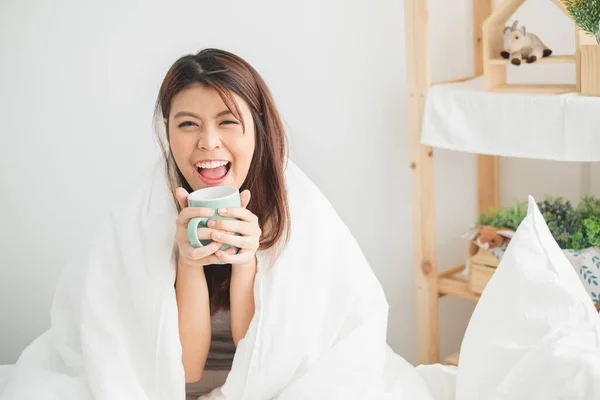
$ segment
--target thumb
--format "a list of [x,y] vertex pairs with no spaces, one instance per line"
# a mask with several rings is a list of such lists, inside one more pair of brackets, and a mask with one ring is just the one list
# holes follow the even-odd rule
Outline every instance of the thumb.
[[240,198],[241,206],[242,208],[246,208],[250,201],[251,195],[250,191],[248,190],[244,190],[244,191],[240,193]]
[[189,193],[183,188],[181,187],[177,187],[175,194],[175,198],[176,197],[178,202],[182,209],[187,207],[188,206],[187,202],[187,198]]

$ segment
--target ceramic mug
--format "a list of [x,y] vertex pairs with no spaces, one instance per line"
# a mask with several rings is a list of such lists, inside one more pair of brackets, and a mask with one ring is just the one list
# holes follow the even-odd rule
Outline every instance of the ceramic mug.
[[[237,208],[241,207],[240,194],[237,188],[229,186],[216,186],[201,189],[190,193],[187,200],[189,207],[203,207],[215,210],[215,214],[209,218],[201,217],[195,217],[190,220],[188,224],[188,239],[193,247],[198,248],[211,244],[212,240],[199,240],[197,233],[198,228],[206,227],[209,220],[213,219],[232,220],[237,219],[232,217],[225,217],[218,214],[218,209],[223,208]],[[236,253],[239,249],[236,247],[224,244],[220,248],[220,250],[225,250],[229,248],[234,248]]]

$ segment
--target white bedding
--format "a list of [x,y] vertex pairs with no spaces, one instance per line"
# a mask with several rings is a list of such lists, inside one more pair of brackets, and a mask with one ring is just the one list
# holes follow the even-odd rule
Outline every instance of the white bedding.
[[[270,252],[258,253],[258,271],[254,291],[257,309],[246,336],[238,345],[231,372],[224,386],[213,393],[210,398],[244,400],[282,399],[373,399],[404,398],[430,400],[428,390],[416,371],[386,345],[388,305],[380,285],[350,232],[321,193],[296,166],[290,163],[285,171],[292,225],[289,243],[273,265],[269,266]],[[61,278],[52,310],[52,328],[25,350],[1,400],[52,400],[184,399],[184,381],[174,288],[173,240],[176,209],[166,183],[162,166],[158,164],[155,170],[141,180],[133,198],[116,210],[101,228],[91,248],[77,256]]]
[[[269,253],[259,253],[259,268],[255,286],[256,312],[245,338],[239,344],[231,372],[224,386],[202,399],[264,400],[337,399],[408,400],[589,399],[600,398],[600,360],[598,356],[600,324],[580,281],[557,247],[533,203],[498,271],[480,300],[465,337],[460,369],[435,365],[414,368],[385,344],[388,306],[381,288],[353,237],[321,193],[292,163],[286,171],[292,221],[292,231],[289,244],[273,266],[269,268]],[[55,400],[185,399],[174,287],[175,270],[172,260],[172,234],[176,211],[159,166],[141,182],[135,197],[116,211],[101,230],[92,247],[75,258],[61,278],[52,310],[52,327],[23,352],[0,399],[5,400]],[[540,380],[541,375],[552,380],[548,390]]]
[[600,97],[587,97],[572,93],[562,95],[494,93],[484,91],[482,77],[464,82],[433,86],[428,92],[425,106],[421,140],[423,144],[439,148],[471,153],[564,161],[584,161],[595,162],[600,161],[600,136],[599,132],[600,120]]

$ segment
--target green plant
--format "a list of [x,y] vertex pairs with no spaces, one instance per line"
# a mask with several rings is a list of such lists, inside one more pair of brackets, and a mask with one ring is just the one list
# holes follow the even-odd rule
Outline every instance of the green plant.
[[587,33],[595,36],[597,43],[600,43],[600,0],[563,0],[564,5],[573,18],[577,26]]
[[[538,207],[544,218],[553,236],[561,248],[566,249],[579,250],[594,246],[600,247],[600,199],[593,196],[582,197],[576,208],[570,202],[561,197],[546,196],[544,200],[538,203]],[[516,230],[527,214],[527,203],[516,203],[497,209],[493,209],[479,215],[476,224],[481,225],[510,228]]]
[[480,214],[477,221],[476,225],[484,225],[502,228],[509,228],[516,230],[519,225],[525,217],[527,213],[527,204],[523,203],[517,203],[501,208],[491,210],[488,212]]
[[589,246],[600,246],[600,218],[596,217],[590,217],[583,221],[584,227],[588,241]]
[[561,197],[556,197],[546,196],[545,200],[537,204],[546,222],[551,233],[561,248],[568,248],[571,238],[579,230],[579,224],[573,207],[570,201],[566,201]]
[[572,237],[569,244],[569,247],[576,250],[596,246],[600,246],[600,218],[593,216],[589,217],[582,221],[581,229],[576,232]]
[[600,198],[596,198],[595,196],[584,196],[580,201],[575,211],[577,219],[580,221],[582,221],[590,217],[600,217]]
[[587,196],[582,198],[575,211],[577,221],[579,222],[579,227],[570,240],[569,247],[577,250],[593,246],[600,246],[600,199],[593,196]]
[[495,224],[494,217],[494,213],[498,211],[495,209],[482,213],[478,216],[476,223],[477,226],[496,226]]

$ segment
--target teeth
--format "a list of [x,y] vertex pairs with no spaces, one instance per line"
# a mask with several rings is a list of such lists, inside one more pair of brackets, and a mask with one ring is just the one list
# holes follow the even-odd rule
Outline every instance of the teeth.
[[203,162],[197,163],[195,166],[198,168],[209,169],[216,168],[227,165],[229,163],[226,161],[205,161]]

